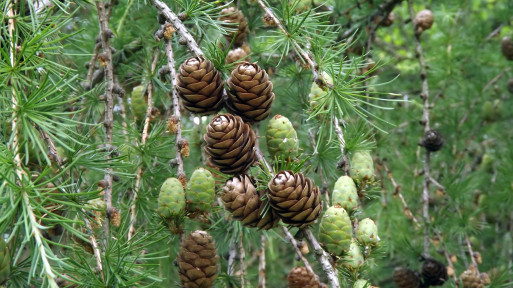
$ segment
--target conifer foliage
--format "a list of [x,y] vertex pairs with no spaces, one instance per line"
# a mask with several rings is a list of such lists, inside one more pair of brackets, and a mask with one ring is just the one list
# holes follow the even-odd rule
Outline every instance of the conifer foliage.
[[512,164],[513,58],[513,2],[496,0],[439,1],[387,0],[123,0],[89,1],[49,0],[0,0],[0,287],[288,287],[466,287],[513,287]]

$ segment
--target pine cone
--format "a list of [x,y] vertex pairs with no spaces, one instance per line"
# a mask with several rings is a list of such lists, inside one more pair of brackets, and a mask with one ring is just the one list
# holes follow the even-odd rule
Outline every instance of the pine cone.
[[236,46],[240,46],[243,43],[244,39],[248,32],[247,22],[244,16],[241,11],[234,7],[229,7],[224,9],[219,13],[222,15],[219,20],[229,24],[235,24],[233,25],[225,25],[226,28],[232,29],[236,29],[236,31],[231,32],[227,35],[225,37],[230,43],[235,36],[234,43]]
[[363,265],[364,259],[361,249],[357,241],[353,238],[351,241],[350,247],[346,254],[343,256],[341,261],[343,266],[353,271],[357,270]]
[[441,133],[435,130],[430,130],[425,133],[425,134],[422,140],[419,144],[421,146],[425,147],[428,151],[435,152],[440,150],[443,146],[445,141]]
[[368,151],[357,151],[352,155],[351,160],[351,166],[350,173],[353,179],[357,183],[361,183],[364,181],[371,181],[374,177],[374,170],[373,161],[372,157]]
[[271,208],[262,216],[263,211],[267,204],[267,200],[262,202],[261,198],[266,191],[257,192],[257,191],[250,178],[246,175],[240,175],[228,180],[223,189],[222,199],[225,204],[225,208],[232,214],[233,218],[242,222],[244,226],[255,227],[266,230],[274,228],[279,223],[279,218]]
[[181,249],[178,255],[177,260],[179,268],[179,277],[185,288],[206,288],[213,287],[213,283],[217,276],[218,267],[217,267],[219,256],[217,256],[217,251],[211,236],[205,231],[196,230],[186,237],[181,246]]
[[332,194],[332,200],[333,206],[339,206],[343,208],[350,213],[350,212],[358,207],[358,198],[357,189],[355,184],[352,178],[346,175],[339,177],[334,186]]
[[289,119],[283,116],[279,115],[275,115],[269,122],[266,132],[266,141],[269,152],[272,158],[279,157],[283,160],[290,161],[295,160],[299,147],[299,143],[297,133]]
[[0,284],[2,283],[9,277],[10,273],[11,263],[11,259],[9,249],[7,245],[4,240],[3,235],[0,235]]
[[444,264],[438,261],[431,258],[427,258],[424,263],[422,267],[421,274],[424,281],[423,281],[425,285],[438,286],[443,285],[448,278],[447,270]]
[[332,206],[327,209],[321,219],[319,235],[319,240],[328,252],[337,256],[341,256],[348,251],[349,251],[353,235],[352,224],[349,216],[345,209],[337,206]]
[[482,278],[478,271],[474,265],[472,265],[460,275],[461,281],[462,279],[463,288],[484,288],[484,283]]
[[369,218],[365,218],[359,222],[358,226],[356,230],[356,237],[358,241],[366,245],[368,245],[373,246],[378,244],[379,238],[378,233],[378,229],[376,224],[373,220]]
[[230,88],[227,92],[228,98],[226,105],[229,110],[242,117],[245,121],[256,122],[263,120],[269,115],[272,103],[275,97],[273,91],[273,84],[268,78],[267,73],[256,64],[246,62],[242,62],[237,68],[233,70],[229,79],[228,84]]
[[430,29],[432,25],[434,22],[434,17],[433,13],[429,10],[425,9],[418,12],[414,20],[415,25],[417,33],[419,34],[426,30]]
[[289,273],[287,277],[289,288],[303,288],[307,287],[312,288],[320,288],[320,282],[316,279],[315,275],[310,272],[304,267],[296,267],[292,269]]
[[506,36],[502,40],[501,47],[502,53],[507,60],[513,61],[513,42],[511,38]]
[[396,267],[393,273],[393,279],[396,284],[398,288],[418,288],[421,286],[420,283],[420,279],[418,273],[404,267]]
[[183,189],[182,183],[176,178],[169,178],[164,181],[161,187],[158,200],[158,207],[157,211],[160,216],[167,219],[172,219],[181,213],[185,206],[185,193]]
[[190,212],[194,214],[201,214],[210,210],[215,199],[215,180],[211,172],[206,169],[202,168],[197,168],[193,173],[188,184],[185,194],[187,209]]
[[295,174],[291,171],[281,171],[274,176],[268,184],[270,204],[284,222],[293,226],[304,227],[314,222],[318,217],[322,210],[322,202],[318,187],[308,178],[299,172]]
[[219,168],[221,172],[228,174],[236,174],[243,173],[252,165],[255,160],[255,151],[254,149],[256,137],[250,125],[244,122],[240,117],[229,114],[223,114],[214,117],[207,127],[207,131],[203,138],[207,144],[204,149],[210,157],[210,162],[214,165]]
[[222,93],[224,84],[220,73],[214,67],[213,62],[198,57],[194,57],[186,60],[180,67],[180,72],[177,76],[177,81],[176,86],[179,96],[181,97],[184,108],[193,113],[201,115],[207,115],[212,114],[218,111],[222,108]]
[[230,64],[238,61],[244,59],[247,61],[249,61],[248,54],[245,50],[240,47],[239,48],[233,49],[229,51],[226,57],[226,64]]

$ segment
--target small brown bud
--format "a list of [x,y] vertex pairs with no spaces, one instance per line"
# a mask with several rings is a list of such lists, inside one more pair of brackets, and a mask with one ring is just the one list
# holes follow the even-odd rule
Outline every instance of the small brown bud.
[[177,176],[178,179],[181,183],[184,188],[186,187],[187,183],[186,175],[183,173],[178,174],[178,178]]
[[309,250],[307,243],[305,241],[301,241],[299,244],[300,248],[302,254],[305,255],[309,254],[310,251]]
[[424,31],[430,29],[432,25],[434,22],[434,17],[433,13],[429,10],[425,9],[418,12],[414,20],[415,27],[418,34],[420,34]]
[[115,208],[111,208],[110,215],[110,223],[115,227],[119,227],[121,223],[121,215],[119,211]]
[[99,181],[98,184],[97,183],[99,189],[102,190],[107,186],[107,181],[103,179]]
[[268,13],[267,13],[263,16],[262,20],[264,23],[265,24],[270,27],[274,27],[278,25],[277,24],[274,20],[272,16]]
[[179,40],[179,44],[182,45],[187,45],[187,39],[184,37],[180,37]]
[[97,58],[99,62],[102,67],[106,67],[107,63],[107,59],[108,61],[106,54],[102,53],[100,53]]
[[185,139],[180,139],[178,143],[178,145],[180,148],[180,152],[182,155],[182,156],[186,158],[189,157],[190,153],[190,149],[188,141]]
[[179,118],[174,115],[169,118],[167,123],[168,133],[171,135],[173,135],[177,133],[178,129],[179,122]]
[[168,23],[168,24],[165,25],[164,30],[164,37],[166,40],[170,40],[172,36],[176,30],[175,29],[172,25]]

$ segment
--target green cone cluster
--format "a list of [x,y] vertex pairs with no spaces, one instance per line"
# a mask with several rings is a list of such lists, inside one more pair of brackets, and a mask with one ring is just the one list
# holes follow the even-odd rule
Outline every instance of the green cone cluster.
[[297,156],[297,152],[299,147],[299,143],[296,132],[288,118],[280,115],[275,115],[269,122],[266,133],[266,138],[268,150],[272,158],[278,157],[281,159],[285,159],[289,161],[293,160]]
[[342,265],[350,269],[355,270],[359,268],[363,263],[364,262],[364,258],[360,247],[358,243],[358,242],[353,239],[351,239],[350,247],[348,252],[342,257]]
[[356,183],[360,183],[364,181],[369,181],[373,180],[374,176],[373,160],[372,157],[368,151],[359,151],[354,153],[351,159],[351,168],[350,172],[352,177]]
[[357,188],[352,178],[348,176],[340,176],[335,184],[332,195],[332,202],[333,206],[339,206],[345,209],[350,212],[358,207],[358,199]]
[[342,256],[345,252],[349,251],[352,239],[352,224],[348,214],[344,208],[332,206],[327,209],[321,220],[320,227],[320,241],[327,251],[337,256]]
[[369,218],[365,218],[359,222],[358,228],[356,230],[356,239],[361,243],[365,245],[369,245],[372,246],[377,245],[378,241],[379,241],[378,232],[377,226],[374,221]]
[[178,179],[174,178],[169,178],[165,180],[161,187],[158,200],[158,210],[159,215],[165,218],[170,219],[181,213],[185,207],[185,193],[183,187],[181,183]]
[[7,245],[4,240],[2,236],[0,234],[0,284],[2,283],[9,277],[11,264],[10,262],[11,260],[9,250]]
[[214,201],[215,197],[215,180],[210,171],[206,169],[202,168],[197,168],[193,173],[188,183],[188,186],[185,195],[186,203],[188,211],[194,213],[203,213],[209,211]]

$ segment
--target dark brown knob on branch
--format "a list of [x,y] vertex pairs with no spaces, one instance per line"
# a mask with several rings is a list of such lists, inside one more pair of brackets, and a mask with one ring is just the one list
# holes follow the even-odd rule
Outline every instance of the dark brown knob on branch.
[[252,165],[255,160],[255,152],[254,148],[255,144],[256,136],[250,125],[244,122],[240,117],[229,114],[222,114],[214,117],[207,127],[204,139],[206,142],[205,150],[209,157],[210,162],[222,172],[228,174],[239,174],[244,172]]
[[184,108],[193,113],[201,115],[207,115],[212,114],[218,111],[222,108],[222,101],[223,81],[219,72],[214,67],[213,62],[198,57],[194,57],[186,60],[180,67],[180,72],[177,76],[177,83],[176,87],[179,95],[181,97]]
[[244,39],[248,32],[248,27],[247,22],[244,16],[241,11],[234,7],[229,7],[224,9],[219,13],[221,14],[220,21],[226,23],[225,28],[232,29],[232,31],[225,35],[226,38],[230,43],[233,39],[235,46],[240,46],[244,41]]
[[448,275],[447,270],[444,264],[436,260],[431,258],[427,258],[424,263],[422,267],[421,273],[423,280],[424,285],[436,286],[440,286],[444,284],[448,279]]
[[291,171],[281,171],[272,178],[268,185],[269,189],[268,194],[270,203],[272,207],[280,217],[284,223],[294,226],[303,227],[313,223],[318,217],[322,210],[322,202],[319,190],[310,179],[299,173],[294,173]]
[[445,142],[445,141],[441,133],[435,130],[430,130],[425,133],[425,134],[422,140],[419,144],[421,146],[425,147],[428,151],[435,152],[440,150],[443,146]]
[[417,33],[420,34],[424,31],[430,29],[432,25],[434,22],[434,17],[433,13],[429,10],[425,9],[418,12],[414,20],[414,22],[415,28]]
[[501,47],[502,53],[507,60],[513,61],[513,42],[511,38],[506,36],[502,40]]
[[292,268],[287,277],[289,288],[302,288],[306,287],[313,288],[321,288],[321,283],[316,279],[315,275],[310,272],[306,267],[298,267]]
[[217,267],[219,257],[214,243],[211,236],[207,232],[198,230],[188,235],[183,242],[177,258],[179,269],[179,277],[184,287],[201,287],[208,288],[213,286],[213,283],[217,276],[218,265]]
[[228,97],[226,105],[229,110],[242,117],[245,121],[256,122],[263,120],[269,115],[272,103],[275,97],[273,91],[273,84],[268,78],[267,73],[256,64],[246,62],[242,62],[237,68],[232,71],[231,76],[228,81],[229,88]]
[[404,267],[396,267],[394,270],[393,275],[393,279],[396,284],[398,288],[419,288],[421,285],[420,280],[419,273]]
[[261,198],[266,192],[265,190],[257,191],[251,179],[246,175],[239,175],[228,180],[223,188],[223,192],[222,199],[225,204],[225,209],[231,213],[234,219],[241,221],[245,226],[252,227],[256,227],[260,230],[262,229],[266,230],[274,228],[279,223],[279,218],[272,209],[270,209],[264,213],[268,200],[262,201]]

